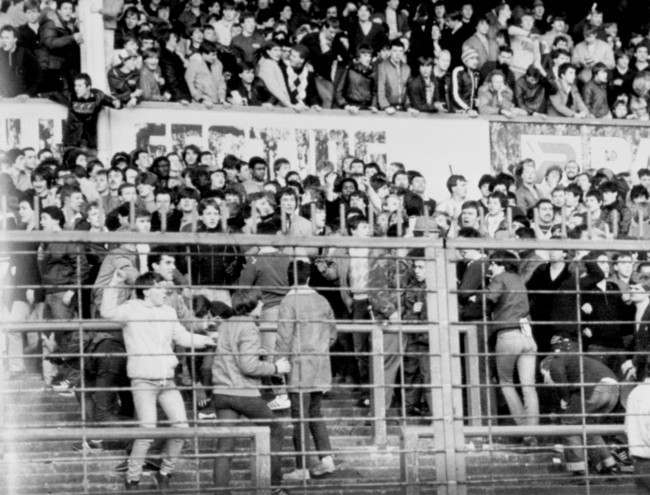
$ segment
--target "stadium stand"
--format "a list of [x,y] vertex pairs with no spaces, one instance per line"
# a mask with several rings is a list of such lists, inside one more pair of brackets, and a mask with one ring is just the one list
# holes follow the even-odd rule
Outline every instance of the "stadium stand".
[[[19,145],[20,119],[4,118],[6,149],[0,150],[0,223],[2,227],[3,393],[3,469],[8,493],[213,492],[299,493],[611,493],[648,493],[650,470],[647,377],[650,265],[648,258],[650,171],[642,160],[607,166],[591,155],[542,163],[511,153],[507,122],[544,126],[630,125],[639,149],[648,116],[648,7],[643,2],[571,4],[441,2],[300,3],[255,2],[104,2],[101,11],[69,1],[1,3],[0,18],[0,108],[40,96],[66,106],[61,143],[46,139],[46,121],[38,121],[41,149]],[[489,138],[504,150],[492,173],[450,169],[445,196],[429,197],[431,172],[376,158],[357,140],[357,155],[305,169],[281,155],[230,153],[193,144],[191,125],[173,133],[173,149],[159,149],[150,141],[127,152],[105,148],[103,116],[166,108],[171,102],[209,115],[249,106],[312,116],[407,118],[440,113],[431,121],[496,122]],[[92,31],[102,15],[103,33]],[[417,153],[434,153],[422,143]]]

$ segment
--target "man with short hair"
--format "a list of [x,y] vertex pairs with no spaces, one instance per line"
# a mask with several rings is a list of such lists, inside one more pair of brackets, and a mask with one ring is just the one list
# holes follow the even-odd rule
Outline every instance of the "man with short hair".
[[[182,398],[174,383],[174,370],[178,363],[173,350],[172,343],[197,350],[214,344],[213,338],[188,332],[180,323],[173,308],[166,304],[166,289],[162,275],[149,272],[135,279],[136,298],[118,305],[116,288],[125,283],[125,276],[120,270],[116,270],[108,288],[103,291],[101,313],[104,318],[124,322],[123,335],[127,356],[127,373],[131,381],[135,410],[141,427],[156,427],[156,405],[160,405],[174,427],[188,427],[187,418]],[[129,456],[126,483],[127,489],[137,489],[139,483],[146,454],[152,442],[148,439],[136,439]],[[170,477],[182,449],[184,441],[180,439],[168,439],[165,446],[161,468],[155,476],[160,489],[169,489]]]
[[256,30],[255,14],[251,12],[245,12],[240,18],[242,32],[238,35],[232,38],[231,46],[239,49],[243,56],[243,61],[252,64],[256,62],[256,54],[265,42],[264,36]]
[[541,197],[541,195],[537,187],[537,175],[535,162],[531,159],[525,159],[521,165],[521,184],[517,189],[515,193],[517,198],[517,206],[523,210],[526,213],[537,204]]
[[585,118],[592,117],[581,96],[575,83],[576,79],[576,67],[567,63],[560,66],[558,72],[559,78],[557,82],[558,91],[550,97],[550,104],[548,108],[548,115],[559,117]]
[[384,110],[389,116],[399,110],[403,110],[406,102],[406,85],[410,75],[410,68],[404,59],[404,46],[400,40],[393,40],[390,45],[391,49],[390,55],[388,59],[380,63],[377,67],[377,105],[380,110]]
[[449,199],[440,203],[436,209],[439,212],[447,214],[453,221],[457,220],[462,210],[462,207],[467,198],[468,193],[467,186],[467,179],[462,175],[453,174],[449,177],[446,185],[450,195]]
[[40,67],[34,55],[25,48],[18,45],[17,32],[15,28],[10,25],[5,25],[0,28],[0,97],[19,97],[35,96],[40,82],[41,74]]
[[494,62],[497,60],[498,52],[498,46],[496,40],[493,38],[488,37],[490,27],[488,19],[484,17],[479,19],[476,25],[476,32],[463,43],[462,48],[463,51],[470,49],[474,50],[477,54],[478,58],[477,68],[480,69],[488,62]]
[[223,74],[223,66],[217,56],[217,48],[215,44],[208,41],[204,41],[199,48],[199,51],[190,56],[188,60],[185,78],[194,102],[201,102],[209,108],[216,104],[221,104],[225,102],[226,92],[226,83]]

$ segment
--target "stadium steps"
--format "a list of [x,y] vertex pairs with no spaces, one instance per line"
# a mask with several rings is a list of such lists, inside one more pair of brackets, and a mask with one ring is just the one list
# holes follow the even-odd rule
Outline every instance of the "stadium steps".
[[[357,396],[347,391],[336,391],[324,403],[324,417],[346,417],[328,424],[339,470],[335,474],[320,480],[311,480],[305,487],[294,486],[291,494],[305,492],[327,495],[342,494],[399,494],[399,427],[395,424],[389,427],[389,444],[381,449],[373,445],[370,421],[364,418],[369,411],[356,407]],[[107,450],[100,453],[88,453],[84,454],[73,450],[71,441],[7,443],[3,446],[0,468],[5,479],[1,481],[0,494],[17,495],[26,494],[120,493],[124,475],[113,470],[124,458],[124,452]],[[586,493],[585,488],[574,485],[557,463],[558,455],[547,449],[519,450],[513,445],[486,445],[479,439],[468,439],[467,468],[471,494],[521,494],[532,495],[548,493],[553,495]],[[79,406],[75,397],[64,397],[44,388],[37,375],[29,375],[20,380],[9,382],[5,390],[16,390],[3,396],[4,424],[21,428],[80,424]],[[212,459],[194,459],[194,441],[188,441],[174,478],[174,492],[195,488],[198,480],[202,493],[212,493]],[[421,439],[419,443],[418,469],[422,482],[431,484],[435,482],[433,443],[431,439]],[[233,459],[232,472],[233,486],[242,488],[249,487],[250,474],[248,458]],[[589,493],[611,493],[613,485],[619,495],[637,494],[630,480],[619,480],[614,484],[598,480]],[[283,467],[286,472],[294,466],[290,426],[284,441]],[[203,454],[215,452],[214,440],[200,439],[199,450]],[[236,450],[250,452],[250,440],[236,440]],[[142,487],[151,489],[154,481],[149,477],[144,477]]]

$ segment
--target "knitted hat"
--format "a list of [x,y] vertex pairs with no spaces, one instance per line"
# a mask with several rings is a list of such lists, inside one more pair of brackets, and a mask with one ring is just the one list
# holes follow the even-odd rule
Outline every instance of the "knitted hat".
[[475,49],[467,47],[468,48],[463,49],[462,55],[461,57],[463,64],[467,64],[467,63],[470,59],[475,57],[478,58],[478,53]]

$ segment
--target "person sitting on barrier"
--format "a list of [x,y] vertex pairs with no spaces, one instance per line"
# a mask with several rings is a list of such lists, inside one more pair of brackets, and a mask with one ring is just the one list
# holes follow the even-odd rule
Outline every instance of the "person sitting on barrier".
[[[174,381],[174,372],[179,360],[174,355],[172,343],[195,349],[199,349],[214,345],[213,338],[188,332],[179,321],[173,308],[166,304],[166,289],[163,277],[156,273],[148,272],[135,279],[136,298],[118,305],[118,287],[124,285],[126,278],[122,270],[116,270],[110,283],[102,294],[101,316],[108,319],[124,322],[123,335],[127,356],[127,373],[131,381],[133,399],[137,418],[140,426],[146,428],[155,428],[157,419],[157,403],[161,406],[173,427],[188,427],[185,405]],[[145,458],[151,444],[152,439],[137,439],[134,443],[129,457],[126,484],[126,490],[137,490]],[[163,450],[163,460],[160,470],[156,475],[157,484],[163,488],[169,487],[170,477],[183,446],[183,439],[168,439]]]
[[332,377],[329,353],[329,349],[336,339],[337,334],[333,311],[328,301],[309,286],[311,265],[308,261],[298,260],[288,265],[288,280],[294,285],[280,303],[276,350],[278,355],[287,357],[291,364],[292,371],[287,378],[287,386],[291,403],[291,416],[295,421],[293,427],[293,441],[296,452],[296,470],[284,475],[283,480],[298,481],[310,479],[310,472],[306,466],[306,454],[310,430],[321,463],[311,468],[311,475],[320,476],[334,472],[335,468],[327,428],[322,418],[321,405],[323,394],[331,388]]
[[[532,426],[539,423],[539,404],[537,392],[535,388],[535,369],[537,346],[532,336],[532,331],[529,320],[529,306],[526,288],[522,279],[518,274],[518,260],[515,254],[504,250],[498,250],[489,257],[490,283],[487,289],[486,300],[492,316],[493,323],[490,328],[490,333],[496,333],[496,364],[500,386],[516,425]],[[523,397],[523,403],[513,383],[515,369],[517,370]],[[532,445],[536,444],[535,439],[526,437],[523,441]]]
[[[577,354],[578,348],[573,341],[560,337],[554,337],[551,343],[556,353],[545,358],[539,365],[546,385],[557,384],[560,401],[559,407],[562,411],[562,423],[568,425],[580,425],[584,421],[588,424],[599,424],[617,405],[619,398],[619,388],[614,372],[598,360]],[[601,435],[587,435],[588,456],[594,468],[599,474],[617,474],[620,469]],[[583,435],[569,435],[564,440],[566,445],[565,454],[567,469],[575,475],[584,476],[587,469],[582,440]],[[584,390],[584,404],[581,396]]]
[[[271,452],[275,454],[271,456],[271,482],[273,495],[288,495],[280,486],[282,480],[281,458],[276,454],[281,451],[284,434],[282,423],[276,420],[274,414],[260,395],[259,389],[261,385],[260,378],[286,374],[291,372],[291,365],[285,357],[274,361],[260,359],[268,353],[261,340],[259,328],[256,321],[260,316],[263,308],[262,295],[258,290],[248,289],[235,292],[232,297],[234,316],[219,324],[219,336],[212,366],[213,395],[212,401],[218,420],[224,424],[237,421],[241,416],[269,426],[271,431]],[[216,486],[226,491],[220,492],[226,494],[231,478],[230,467],[235,444],[234,438],[220,438],[217,442],[217,452],[221,455],[215,460],[214,475]]]

